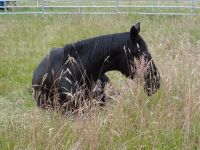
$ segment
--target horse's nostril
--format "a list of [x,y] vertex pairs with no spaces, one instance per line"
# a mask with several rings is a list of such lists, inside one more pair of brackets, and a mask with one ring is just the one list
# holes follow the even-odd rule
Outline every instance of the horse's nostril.
[[152,92],[151,94],[150,92],[146,95],[151,96],[152,96]]

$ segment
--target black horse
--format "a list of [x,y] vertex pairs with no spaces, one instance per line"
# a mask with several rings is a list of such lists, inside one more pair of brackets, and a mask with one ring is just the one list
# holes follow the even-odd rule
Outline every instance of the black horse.
[[[130,79],[134,79],[136,75],[137,66],[135,62],[136,61],[142,62],[142,58],[147,69],[144,74],[144,88],[147,94],[150,96],[158,90],[160,86],[160,76],[146,45],[145,42],[139,34],[140,30],[140,22],[130,28],[130,32],[118,33],[96,37],[89,39],[66,45],[62,48],[56,48],[52,49],[49,55],[44,58],[37,68],[33,76],[32,84],[34,92],[34,97],[39,107],[55,109],[56,106],[65,110],[73,110],[78,108],[77,101],[71,102],[74,94],[79,93],[76,99],[79,99],[80,95],[86,99],[94,89],[94,96],[98,97],[101,96],[100,100],[103,104],[105,100],[104,89],[105,84],[109,82],[109,80],[105,73],[112,70],[117,70]],[[95,89],[93,85],[97,85]]]

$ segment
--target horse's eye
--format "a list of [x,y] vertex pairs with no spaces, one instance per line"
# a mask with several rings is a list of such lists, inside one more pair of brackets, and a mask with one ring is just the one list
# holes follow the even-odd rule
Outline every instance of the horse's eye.
[[137,46],[137,51],[140,52],[140,47],[138,43],[136,44]]

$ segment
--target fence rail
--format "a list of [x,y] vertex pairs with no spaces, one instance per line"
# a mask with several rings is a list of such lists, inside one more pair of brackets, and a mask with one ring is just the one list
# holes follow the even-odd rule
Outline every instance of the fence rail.
[[173,15],[200,15],[200,0],[112,0],[114,1],[108,0],[52,0],[0,0],[0,14],[150,14]]

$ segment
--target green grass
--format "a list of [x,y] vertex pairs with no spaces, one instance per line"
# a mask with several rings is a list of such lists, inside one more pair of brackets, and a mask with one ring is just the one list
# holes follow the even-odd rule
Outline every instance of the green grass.
[[[98,149],[102,150],[107,149],[158,149],[162,150],[181,149],[187,150],[200,148],[200,128],[199,124],[200,116],[199,94],[200,84],[200,17],[196,16],[187,17],[165,16],[108,15],[70,15],[10,15],[8,16],[0,16],[0,149],[53,149],[81,149],[90,150]],[[72,116],[63,116],[56,113],[46,112],[36,107],[31,95],[31,82],[33,70],[45,55],[49,52],[52,47],[60,47],[67,43],[99,35],[120,32],[129,31],[130,27],[138,21],[141,21],[141,34],[147,43],[153,58],[161,74],[162,79],[161,88],[157,94],[151,97],[147,97],[143,91],[142,84],[137,85],[122,76],[117,72],[112,72],[108,74],[115,89],[119,91],[120,95],[113,95],[111,88],[107,89],[107,93],[112,95],[112,100],[102,109],[84,116],[70,117]]]

